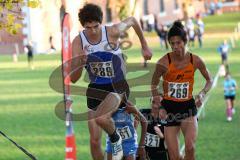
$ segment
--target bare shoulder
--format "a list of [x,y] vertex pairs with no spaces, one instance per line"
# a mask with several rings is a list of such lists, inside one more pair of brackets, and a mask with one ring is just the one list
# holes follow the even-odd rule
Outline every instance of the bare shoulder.
[[73,39],[73,44],[78,45],[80,45],[78,46],[82,45],[82,43],[79,35],[77,36]]
[[157,61],[157,65],[161,66],[168,67],[169,63],[167,54],[169,53],[166,54]]
[[132,114],[138,114],[138,109],[133,105],[127,105],[126,108],[127,113]]
[[160,75],[165,73],[168,69],[168,64],[169,66],[168,61],[168,59],[167,54],[162,57],[156,62],[155,73],[156,74],[160,76]]
[[204,66],[204,60],[202,58],[195,54],[191,54],[193,55],[193,63],[196,69],[197,68],[202,68],[200,67]]
[[72,50],[73,56],[76,55],[74,56],[81,55],[83,53],[82,44],[82,42],[80,36],[79,35],[77,36],[73,39],[72,46]]
[[193,57],[193,60],[196,62],[203,61],[202,58],[195,53],[191,53]]
[[120,32],[119,29],[118,24],[114,24],[111,26],[106,26],[106,31],[107,29],[108,36],[113,37],[119,37],[120,36]]

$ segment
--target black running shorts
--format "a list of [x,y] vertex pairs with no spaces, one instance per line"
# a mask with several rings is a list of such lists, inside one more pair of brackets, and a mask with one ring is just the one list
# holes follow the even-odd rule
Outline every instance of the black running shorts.
[[181,121],[189,117],[191,117],[197,115],[197,109],[195,104],[195,100],[193,98],[187,101],[182,102],[178,102],[170,100],[163,99],[161,103],[162,103],[162,105],[167,112],[168,116],[167,121],[167,125],[165,126],[179,126],[181,123]]
[[96,110],[98,105],[101,103],[110,92],[113,92],[121,94],[125,93],[125,97],[123,102],[120,104],[120,108],[125,107],[125,104],[129,96],[129,88],[128,84],[125,80],[114,84],[100,84],[90,83],[86,92],[87,100],[87,104],[89,109]]

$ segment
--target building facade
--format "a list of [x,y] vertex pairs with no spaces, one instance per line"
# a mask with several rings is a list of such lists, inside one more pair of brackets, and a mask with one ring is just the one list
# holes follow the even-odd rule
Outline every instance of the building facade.
[[[35,53],[48,53],[50,48],[49,38],[53,37],[53,43],[58,52],[61,50],[61,7],[63,3],[67,11],[72,16],[73,25],[71,36],[72,40],[79,32],[82,28],[78,19],[78,11],[87,2],[98,4],[103,9],[103,24],[108,23],[117,22],[121,19],[127,16],[133,16],[140,20],[153,22],[153,18],[155,15],[161,24],[167,25],[178,19],[186,19],[190,17],[195,17],[199,13],[205,13],[208,0],[204,1],[205,0],[51,0],[45,1],[45,0],[41,2],[41,6],[34,9],[25,7],[21,9],[26,16],[22,22],[24,27],[17,35],[11,36],[3,30],[0,31],[0,54],[12,54],[17,52],[18,49],[21,54],[23,51],[23,46],[27,44],[30,40],[34,45]],[[232,0],[231,3],[235,5],[239,4],[239,0]],[[235,10],[234,8],[229,10]]]

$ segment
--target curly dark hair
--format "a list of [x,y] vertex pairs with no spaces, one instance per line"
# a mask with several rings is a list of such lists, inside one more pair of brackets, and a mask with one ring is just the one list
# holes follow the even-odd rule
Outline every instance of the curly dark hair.
[[168,33],[168,41],[169,41],[171,37],[176,36],[182,37],[181,38],[184,42],[186,45],[187,41],[187,33],[184,28],[184,27],[181,22],[181,21],[178,20],[174,22]]
[[91,22],[95,21],[100,23],[100,24],[102,23],[103,15],[101,8],[97,5],[90,3],[88,3],[84,5],[83,8],[80,9],[78,14],[79,20],[82,26],[84,26],[86,22]]

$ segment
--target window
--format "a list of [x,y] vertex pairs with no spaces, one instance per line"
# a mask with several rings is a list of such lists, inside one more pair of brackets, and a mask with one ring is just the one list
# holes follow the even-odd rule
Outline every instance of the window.
[[143,3],[144,10],[143,8],[144,14],[144,15],[148,15],[148,0],[144,0],[144,5]]
[[165,10],[164,4],[164,0],[160,0],[160,12],[164,12]]
[[106,21],[108,22],[112,22],[112,13],[111,8],[108,8],[107,6],[106,11]]
[[175,10],[179,9],[179,7],[178,0],[174,0],[174,8]]

